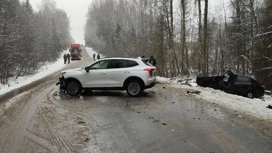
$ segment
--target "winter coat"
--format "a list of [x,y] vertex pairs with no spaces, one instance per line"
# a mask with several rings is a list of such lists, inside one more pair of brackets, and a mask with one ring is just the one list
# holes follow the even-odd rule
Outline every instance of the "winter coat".
[[68,52],[66,56],[69,61],[70,58],[70,54]]
[[156,65],[156,61],[154,57],[152,55],[149,60],[152,65],[155,66]]
[[100,59],[100,55],[98,53],[97,57],[98,61]]

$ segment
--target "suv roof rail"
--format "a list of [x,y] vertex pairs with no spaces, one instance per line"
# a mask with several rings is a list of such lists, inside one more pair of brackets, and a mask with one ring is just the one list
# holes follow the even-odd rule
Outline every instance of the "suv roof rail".
[[119,56],[107,56],[103,58],[125,58],[123,57],[119,57],[121,56],[117,57]]

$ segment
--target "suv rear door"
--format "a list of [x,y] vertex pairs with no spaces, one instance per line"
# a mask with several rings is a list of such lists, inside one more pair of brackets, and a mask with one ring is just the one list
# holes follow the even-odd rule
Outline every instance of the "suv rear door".
[[113,59],[109,61],[107,77],[107,79],[109,82],[109,87],[123,87],[123,84],[125,80],[126,79],[131,75],[130,73],[132,69],[131,68],[138,65],[138,63],[136,61],[124,59]]

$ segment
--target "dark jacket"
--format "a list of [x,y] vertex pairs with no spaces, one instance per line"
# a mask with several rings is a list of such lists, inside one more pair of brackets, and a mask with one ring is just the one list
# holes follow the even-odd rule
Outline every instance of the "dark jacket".
[[156,65],[156,61],[154,57],[152,55],[149,60],[149,61],[154,67]]
[[69,61],[70,58],[70,54],[68,52],[66,56]]

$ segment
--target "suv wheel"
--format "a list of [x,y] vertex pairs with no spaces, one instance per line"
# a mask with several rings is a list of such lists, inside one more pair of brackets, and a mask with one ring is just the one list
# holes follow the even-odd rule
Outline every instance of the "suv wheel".
[[254,93],[252,91],[248,91],[246,96],[249,98],[254,98]]
[[71,80],[67,82],[66,87],[67,93],[72,96],[75,96],[81,93],[82,92],[82,88],[79,82],[78,82],[74,80]]
[[126,90],[128,94],[129,95],[135,97],[135,96],[139,96],[141,93],[143,89],[142,90],[142,86],[140,82],[136,80],[132,80],[134,81],[130,81],[127,86],[126,89]]

